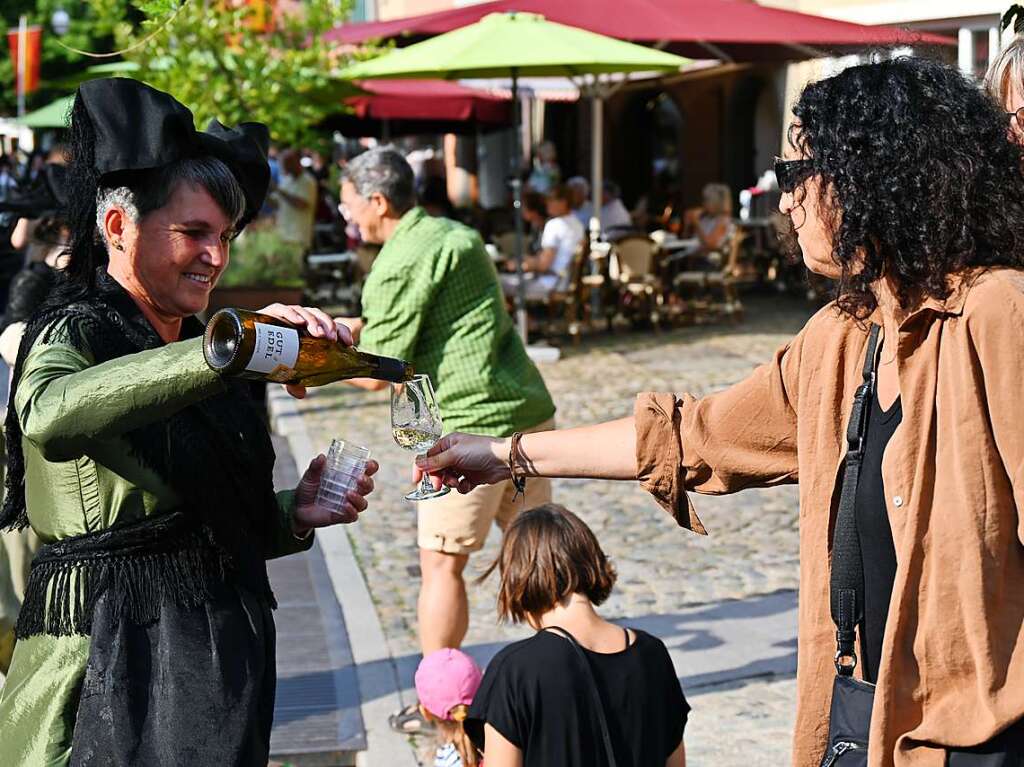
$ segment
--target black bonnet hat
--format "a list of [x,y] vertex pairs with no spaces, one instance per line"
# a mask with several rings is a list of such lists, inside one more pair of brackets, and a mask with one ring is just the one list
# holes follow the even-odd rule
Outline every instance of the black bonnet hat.
[[246,206],[239,228],[251,221],[264,203],[270,177],[267,155],[270,137],[266,126],[260,123],[244,123],[230,129],[213,119],[205,132],[196,131],[191,111],[171,96],[138,81],[126,78],[111,78],[88,81],[79,86],[78,99],[90,119],[95,136],[95,146],[93,168],[99,179],[109,173],[157,168],[188,157],[212,156],[225,162],[244,191]]

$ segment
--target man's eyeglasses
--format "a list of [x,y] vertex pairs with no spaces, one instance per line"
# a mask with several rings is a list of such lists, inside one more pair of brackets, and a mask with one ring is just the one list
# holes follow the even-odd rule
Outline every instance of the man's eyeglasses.
[[808,159],[788,160],[776,157],[774,163],[774,170],[779,189],[784,193],[792,193],[800,183],[815,173],[813,161]]
[[1006,113],[1011,123],[1016,116],[1016,120],[1018,129],[1024,130],[1024,106],[1015,111]]

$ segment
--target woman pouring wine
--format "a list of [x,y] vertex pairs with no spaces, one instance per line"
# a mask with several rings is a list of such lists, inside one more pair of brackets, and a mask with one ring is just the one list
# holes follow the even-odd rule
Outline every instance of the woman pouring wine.
[[[69,181],[71,245],[66,278],[29,323],[15,369],[7,421],[8,477],[2,527],[32,527],[45,544],[35,560],[17,630],[18,642],[0,704],[0,765],[171,764],[267,765],[275,683],[275,633],[265,560],[310,548],[312,528],[356,520],[373,488],[372,461],[337,515],[314,503],[324,458],[313,460],[295,491],[275,494],[272,482],[274,454],[268,433],[242,386],[211,369],[203,358],[202,326],[192,316],[206,308],[211,290],[228,264],[230,242],[261,207],[268,184],[264,126],[250,123],[231,130],[214,121],[207,133],[195,130],[192,114],[170,96],[130,79],[88,81],[79,89],[72,112]],[[262,313],[302,328],[312,337],[351,344],[350,336],[318,309],[273,305]]]

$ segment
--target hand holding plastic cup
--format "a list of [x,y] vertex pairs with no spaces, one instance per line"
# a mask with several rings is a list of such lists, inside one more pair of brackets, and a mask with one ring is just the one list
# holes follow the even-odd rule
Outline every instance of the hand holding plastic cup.
[[341,515],[348,491],[355,489],[359,479],[363,474],[370,455],[370,449],[343,440],[333,439],[327,454],[316,497],[316,504],[334,514]]

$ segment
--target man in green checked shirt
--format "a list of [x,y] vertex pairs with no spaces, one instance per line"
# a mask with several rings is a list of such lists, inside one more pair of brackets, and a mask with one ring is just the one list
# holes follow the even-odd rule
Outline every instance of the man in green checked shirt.
[[[506,310],[498,276],[476,231],[444,218],[432,217],[415,205],[414,172],[400,153],[385,147],[361,154],[348,165],[342,177],[341,196],[345,219],[358,225],[364,242],[384,244],[362,289],[363,312],[361,320],[347,320],[361,348],[374,353],[406,359],[433,381],[446,432],[465,431],[498,437],[553,428],[554,404],[539,372],[528,357]],[[467,495],[454,493],[418,504],[418,540],[422,577],[418,606],[419,633],[423,653],[460,646],[468,629],[469,611],[463,572],[470,554],[481,548],[494,521],[503,529],[517,512],[551,500],[549,480],[530,480],[525,497],[514,503],[512,482],[477,488]],[[392,726],[407,733],[424,726],[417,706],[411,706],[392,717]],[[369,379],[353,382],[365,389],[382,389],[389,384]]]

